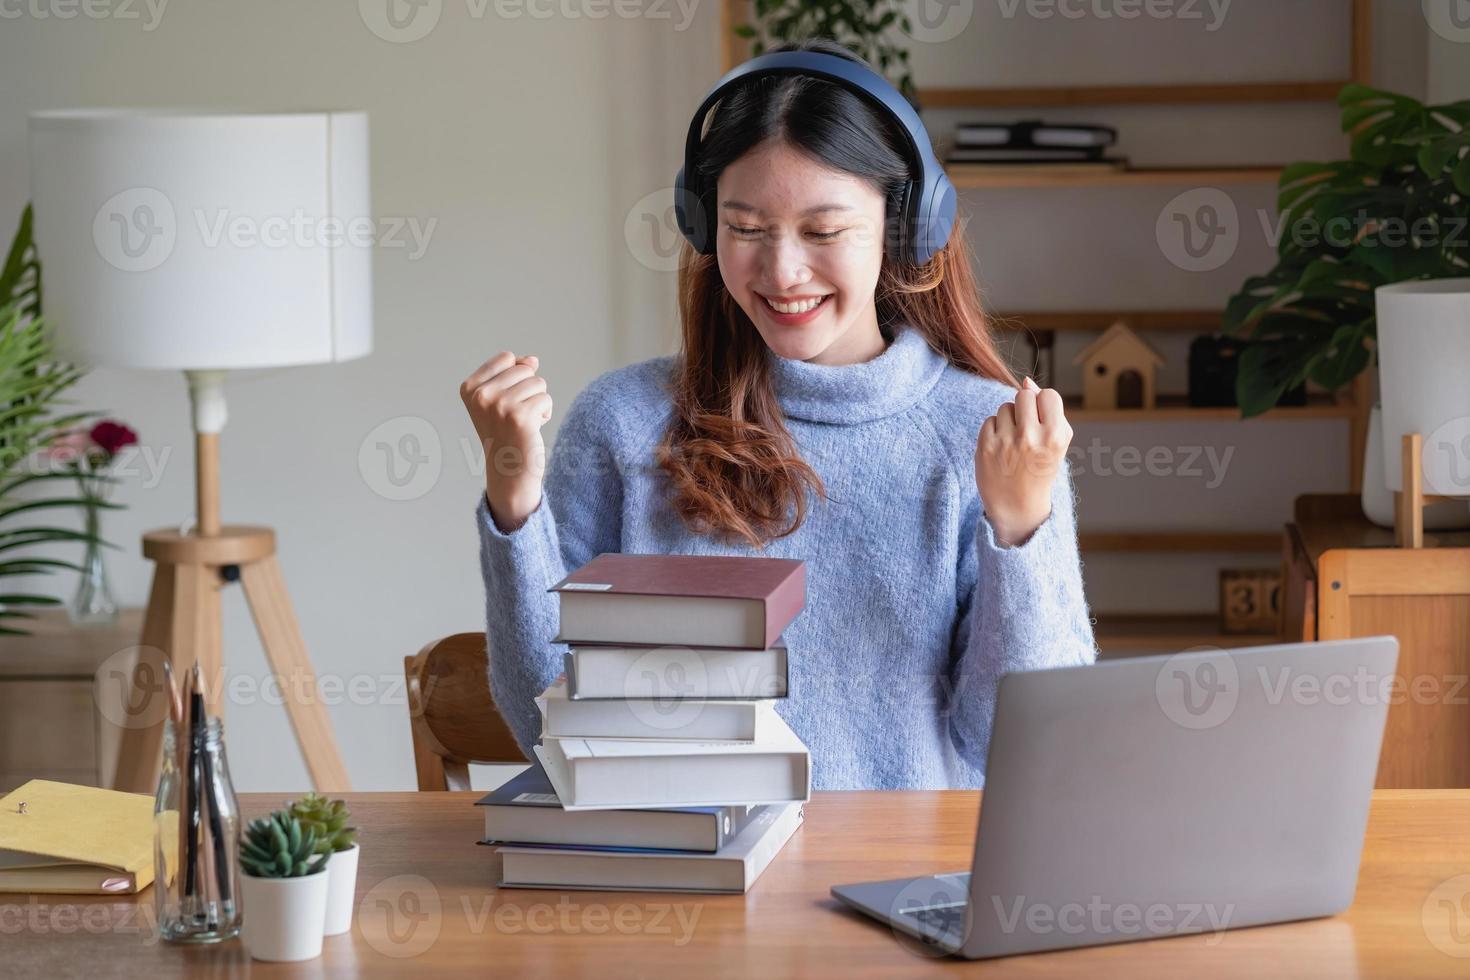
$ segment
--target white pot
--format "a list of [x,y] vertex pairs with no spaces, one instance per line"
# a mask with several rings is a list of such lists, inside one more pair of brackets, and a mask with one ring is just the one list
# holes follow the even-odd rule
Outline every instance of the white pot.
[[242,872],[240,879],[244,904],[241,939],[250,955],[255,959],[266,961],[300,961],[318,957],[322,951],[323,928],[329,882],[329,877],[325,869],[314,874],[288,878],[258,878]]
[[[1361,501],[1364,514],[1371,523],[1387,528],[1395,527],[1394,495],[1385,480],[1381,405],[1375,405],[1371,410],[1363,462]],[[1434,503],[1425,508],[1423,519],[1425,530],[1448,530],[1470,527],[1470,501],[1453,500]]]
[[1423,437],[1423,480],[1425,493],[1470,497],[1470,350],[1470,278],[1411,281],[1379,287],[1375,291],[1383,437],[1381,451],[1387,488],[1402,491],[1402,436],[1418,431]]
[[333,852],[327,864],[328,890],[323,933],[328,936],[338,935],[350,931],[353,918],[358,862],[361,847],[355,844],[349,850]]

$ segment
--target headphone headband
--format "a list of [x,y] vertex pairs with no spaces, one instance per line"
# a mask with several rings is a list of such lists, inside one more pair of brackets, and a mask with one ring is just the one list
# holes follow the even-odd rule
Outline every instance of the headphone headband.
[[692,119],[686,139],[684,164],[675,179],[675,214],[680,230],[700,254],[714,254],[715,246],[713,203],[696,168],[706,114],[733,86],[762,76],[809,75],[834,83],[867,100],[896,123],[917,176],[904,184],[897,208],[899,258],[921,265],[944,246],[952,230],[956,209],[955,191],[933,149],[920,117],[911,104],[878,73],[857,62],[825,52],[789,51],[764,54],[731,69],[709,90]]

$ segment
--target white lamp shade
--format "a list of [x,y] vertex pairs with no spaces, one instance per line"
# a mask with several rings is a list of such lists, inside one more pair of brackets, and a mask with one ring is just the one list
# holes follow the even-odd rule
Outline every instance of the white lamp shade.
[[1402,436],[1417,432],[1423,436],[1423,480],[1425,493],[1470,497],[1470,277],[1411,281],[1378,287],[1375,291],[1385,479],[1390,490],[1403,491]]
[[375,230],[370,207],[367,116],[362,112],[206,113],[160,110],[80,110],[33,113],[29,122],[35,238],[43,273],[43,313],[53,325],[59,355],[78,364],[192,370],[253,368],[339,361],[368,354],[372,343],[371,270]]

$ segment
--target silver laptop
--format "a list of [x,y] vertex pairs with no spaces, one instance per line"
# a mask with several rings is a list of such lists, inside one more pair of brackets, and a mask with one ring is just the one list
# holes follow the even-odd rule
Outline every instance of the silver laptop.
[[833,887],[836,899],[892,926],[899,939],[925,952],[982,958],[1203,932],[1331,915],[1351,905],[1388,706],[1404,694],[1392,681],[1399,649],[1396,637],[1380,636],[1340,641],[1281,645],[1102,661],[1094,665],[1005,674],[1000,683],[971,871]]

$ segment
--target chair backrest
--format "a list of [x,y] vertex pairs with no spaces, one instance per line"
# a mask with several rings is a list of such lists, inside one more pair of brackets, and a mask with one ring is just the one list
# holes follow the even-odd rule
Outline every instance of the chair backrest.
[[419,790],[470,790],[468,764],[527,762],[494,703],[488,682],[489,655],[484,632],[454,634],[429,643],[415,656],[406,656],[404,662],[417,781]]

